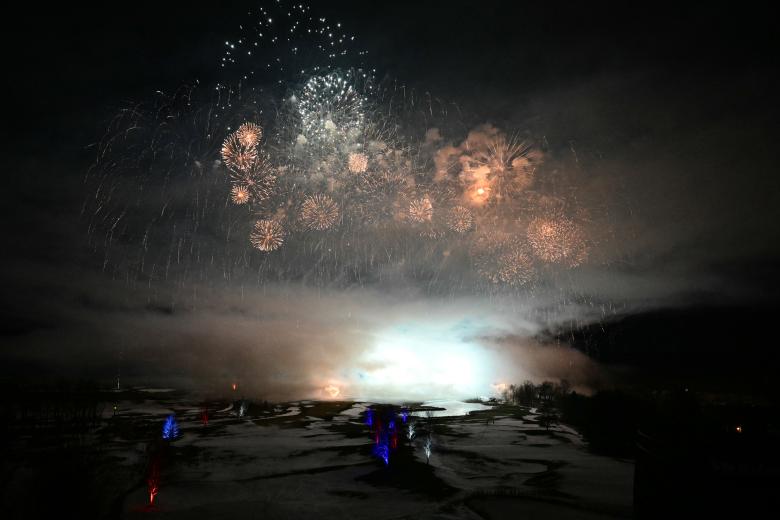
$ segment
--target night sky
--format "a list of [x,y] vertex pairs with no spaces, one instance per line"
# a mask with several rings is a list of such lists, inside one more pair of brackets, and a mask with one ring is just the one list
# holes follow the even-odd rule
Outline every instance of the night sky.
[[[571,170],[578,199],[610,223],[610,238],[593,263],[566,275],[567,285],[519,295],[490,297],[467,289],[443,296],[424,290],[418,280],[398,275],[388,283],[318,286],[296,279],[217,289],[202,280],[181,286],[111,277],[88,245],[88,224],[81,212],[91,188],[84,178],[108,123],[119,110],[188,84],[212,85],[226,80],[220,65],[225,40],[233,40],[251,2],[230,2],[193,7],[190,3],[132,2],[99,8],[26,6],[21,14],[4,19],[5,93],[2,226],[3,234],[0,351],[3,377],[87,377],[110,381],[118,369],[142,382],[172,381],[169,385],[219,385],[232,378],[247,380],[267,394],[301,395],[333,378],[352,381],[347,368],[370,345],[371,330],[422,326],[421,341],[453,333],[480,343],[484,351],[513,360],[515,366],[500,377],[566,377],[585,387],[612,380],[605,366],[632,365],[680,378],[722,375],[732,366],[743,381],[776,363],[775,301],[778,259],[778,79],[772,16],[756,7],[681,6],[496,2],[389,2],[331,2],[311,8],[350,29],[375,74],[445,101],[457,115],[449,140],[456,144],[479,125],[529,132],[545,142],[551,165]],[[428,325],[408,320],[427,314]]]

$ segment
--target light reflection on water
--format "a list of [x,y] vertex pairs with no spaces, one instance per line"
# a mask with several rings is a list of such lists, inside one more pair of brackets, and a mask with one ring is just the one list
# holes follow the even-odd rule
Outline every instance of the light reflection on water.
[[432,400],[422,403],[422,406],[427,406],[439,408],[444,408],[444,410],[435,410],[430,412],[424,411],[415,411],[410,414],[419,417],[427,417],[429,412],[434,417],[464,416],[473,411],[487,410],[492,407],[479,403],[469,403],[453,400]]

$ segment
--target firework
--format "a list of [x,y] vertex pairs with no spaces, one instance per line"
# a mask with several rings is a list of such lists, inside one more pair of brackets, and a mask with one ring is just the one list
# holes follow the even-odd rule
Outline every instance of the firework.
[[235,136],[242,146],[248,148],[252,148],[258,145],[263,134],[261,127],[254,123],[248,122],[243,124],[235,131]]
[[321,194],[316,194],[306,198],[301,207],[301,219],[308,229],[322,231],[329,229],[336,223],[339,217],[339,207],[329,196]]
[[447,220],[447,224],[450,229],[458,233],[464,233],[472,229],[473,223],[473,216],[471,211],[467,208],[463,206],[455,206],[450,210],[448,219]]
[[221,150],[221,156],[223,161],[228,168],[235,172],[241,172],[249,170],[258,156],[257,149],[253,146],[245,146],[238,137],[236,133],[232,133],[224,140]]
[[[273,170],[267,157],[263,154],[259,154],[245,170],[231,170],[231,180],[235,187],[241,187],[245,188],[249,197],[247,201],[258,203],[267,200],[274,194],[277,182],[277,177],[273,174]],[[234,197],[234,203],[241,204],[241,202],[237,202]]]
[[355,173],[363,173],[366,171],[368,163],[368,158],[365,154],[361,153],[351,153],[348,158],[348,168],[350,172]]
[[529,255],[525,252],[526,247],[517,237],[509,233],[497,232],[487,232],[476,237],[471,247],[471,254],[478,273],[485,279],[496,285],[521,286],[531,281],[535,273],[533,263]]
[[[539,153],[532,153],[532,148],[530,144],[515,137],[506,138],[503,134],[498,133],[490,138],[484,146],[477,147],[470,155],[470,162],[476,177],[482,177],[488,185],[477,184],[474,188],[476,195],[485,195],[485,191],[489,188],[493,196],[499,203],[514,196],[528,188],[531,183],[533,170],[532,161],[540,158]],[[483,192],[479,193],[480,188]]]
[[239,205],[246,204],[250,198],[250,194],[248,189],[246,185],[237,185],[232,187],[231,192],[231,199],[233,203]]
[[433,216],[433,206],[429,197],[426,196],[419,199],[413,200],[409,205],[408,216],[411,221],[419,223],[430,222]]
[[274,251],[280,248],[284,241],[285,233],[281,224],[275,220],[262,219],[256,221],[252,232],[250,235],[250,241],[253,247],[261,251],[266,252]]
[[301,91],[294,99],[301,125],[302,142],[312,145],[337,144],[356,137],[364,128],[366,99],[355,87],[352,74],[343,74],[335,71],[325,75],[311,77],[306,83]]
[[514,247],[503,253],[497,259],[497,267],[495,275],[498,280],[510,286],[519,286],[524,285],[531,281],[534,275],[534,269],[533,262],[529,255],[527,254],[518,247]]
[[572,220],[565,217],[557,217],[547,218],[537,217],[530,221],[527,230],[527,237],[535,255],[542,260],[549,263],[561,263],[574,267],[584,262],[588,255],[587,247],[580,226]]

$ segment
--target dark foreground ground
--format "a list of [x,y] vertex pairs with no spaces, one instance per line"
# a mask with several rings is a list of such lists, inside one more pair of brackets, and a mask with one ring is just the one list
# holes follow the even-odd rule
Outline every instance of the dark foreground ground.
[[[42,419],[39,409],[25,427],[5,434],[2,480],[3,518],[24,518],[76,516],[82,518],[264,518],[449,518],[453,519],[552,518],[626,518],[632,516],[633,461],[593,454],[579,432],[562,424],[547,425],[536,408],[502,404],[484,407],[465,416],[436,416],[412,409],[407,425],[398,425],[398,441],[387,465],[373,453],[375,439],[365,419],[368,403],[338,402],[250,403],[241,417],[238,402],[232,400],[200,402],[182,393],[144,390],[117,393],[114,400],[92,416],[85,411],[78,428]],[[175,413],[180,435],[171,441],[161,439],[165,417]],[[423,447],[430,436],[431,453],[429,462]],[[407,439],[408,423],[414,424],[415,437]],[[150,506],[150,491],[156,488],[154,503]]]

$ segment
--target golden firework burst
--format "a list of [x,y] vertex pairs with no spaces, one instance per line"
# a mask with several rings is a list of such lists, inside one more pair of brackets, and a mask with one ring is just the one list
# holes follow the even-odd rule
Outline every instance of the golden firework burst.
[[533,261],[530,256],[523,251],[518,245],[513,246],[497,257],[495,275],[499,281],[511,286],[519,286],[524,285],[531,281],[534,275],[534,268]]
[[463,206],[454,206],[449,212],[447,222],[447,226],[453,231],[460,233],[464,233],[472,229],[473,223],[473,216],[471,211],[467,208]]
[[409,206],[408,216],[411,221],[420,223],[429,222],[432,220],[433,214],[433,206],[430,197],[426,196],[412,201]]
[[244,170],[231,171],[231,178],[234,186],[241,186],[245,187],[253,202],[261,202],[270,198],[275,192],[277,181],[277,177],[273,174],[274,170],[265,156],[260,153],[252,162],[249,167]]
[[301,220],[308,229],[323,231],[331,228],[337,221],[339,217],[339,206],[329,196],[322,194],[307,196],[301,207]]
[[368,158],[365,154],[361,153],[350,153],[348,159],[348,168],[350,172],[355,173],[363,173],[366,171],[368,164]]
[[549,263],[562,263],[573,267],[582,264],[587,258],[588,254],[587,245],[581,227],[574,221],[565,217],[557,217],[547,218],[537,217],[530,222],[527,229],[528,241],[535,255],[542,260]]
[[477,236],[471,246],[470,251],[476,270],[483,278],[496,285],[520,286],[525,285],[533,280],[535,273],[533,260],[526,252],[526,245],[513,234],[501,232],[486,232]]
[[242,185],[234,185],[231,190],[231,198],[233,203],[239,205],[245,204],[249,201],[250,195],[249,191],[246,186]]
[[252,245],[260,251],[269,252],[279,249],[283,244],[285,235],[284,228],[277,220],[262,219],[255,222],[254,228],[250,235],[250,241]]
[[254,123],[248,122],[242,124],[235,132],[236,137],[243,146],[248,148],[257,146],[262,138],[263,132],[261,127]]
[[241,142],[236,133],[232,133],[224,140],[221,150],[221,154],[223,161],[228,168],[235,172],[247,171],[258,157],[257,149],[253,146],[246,146]]

